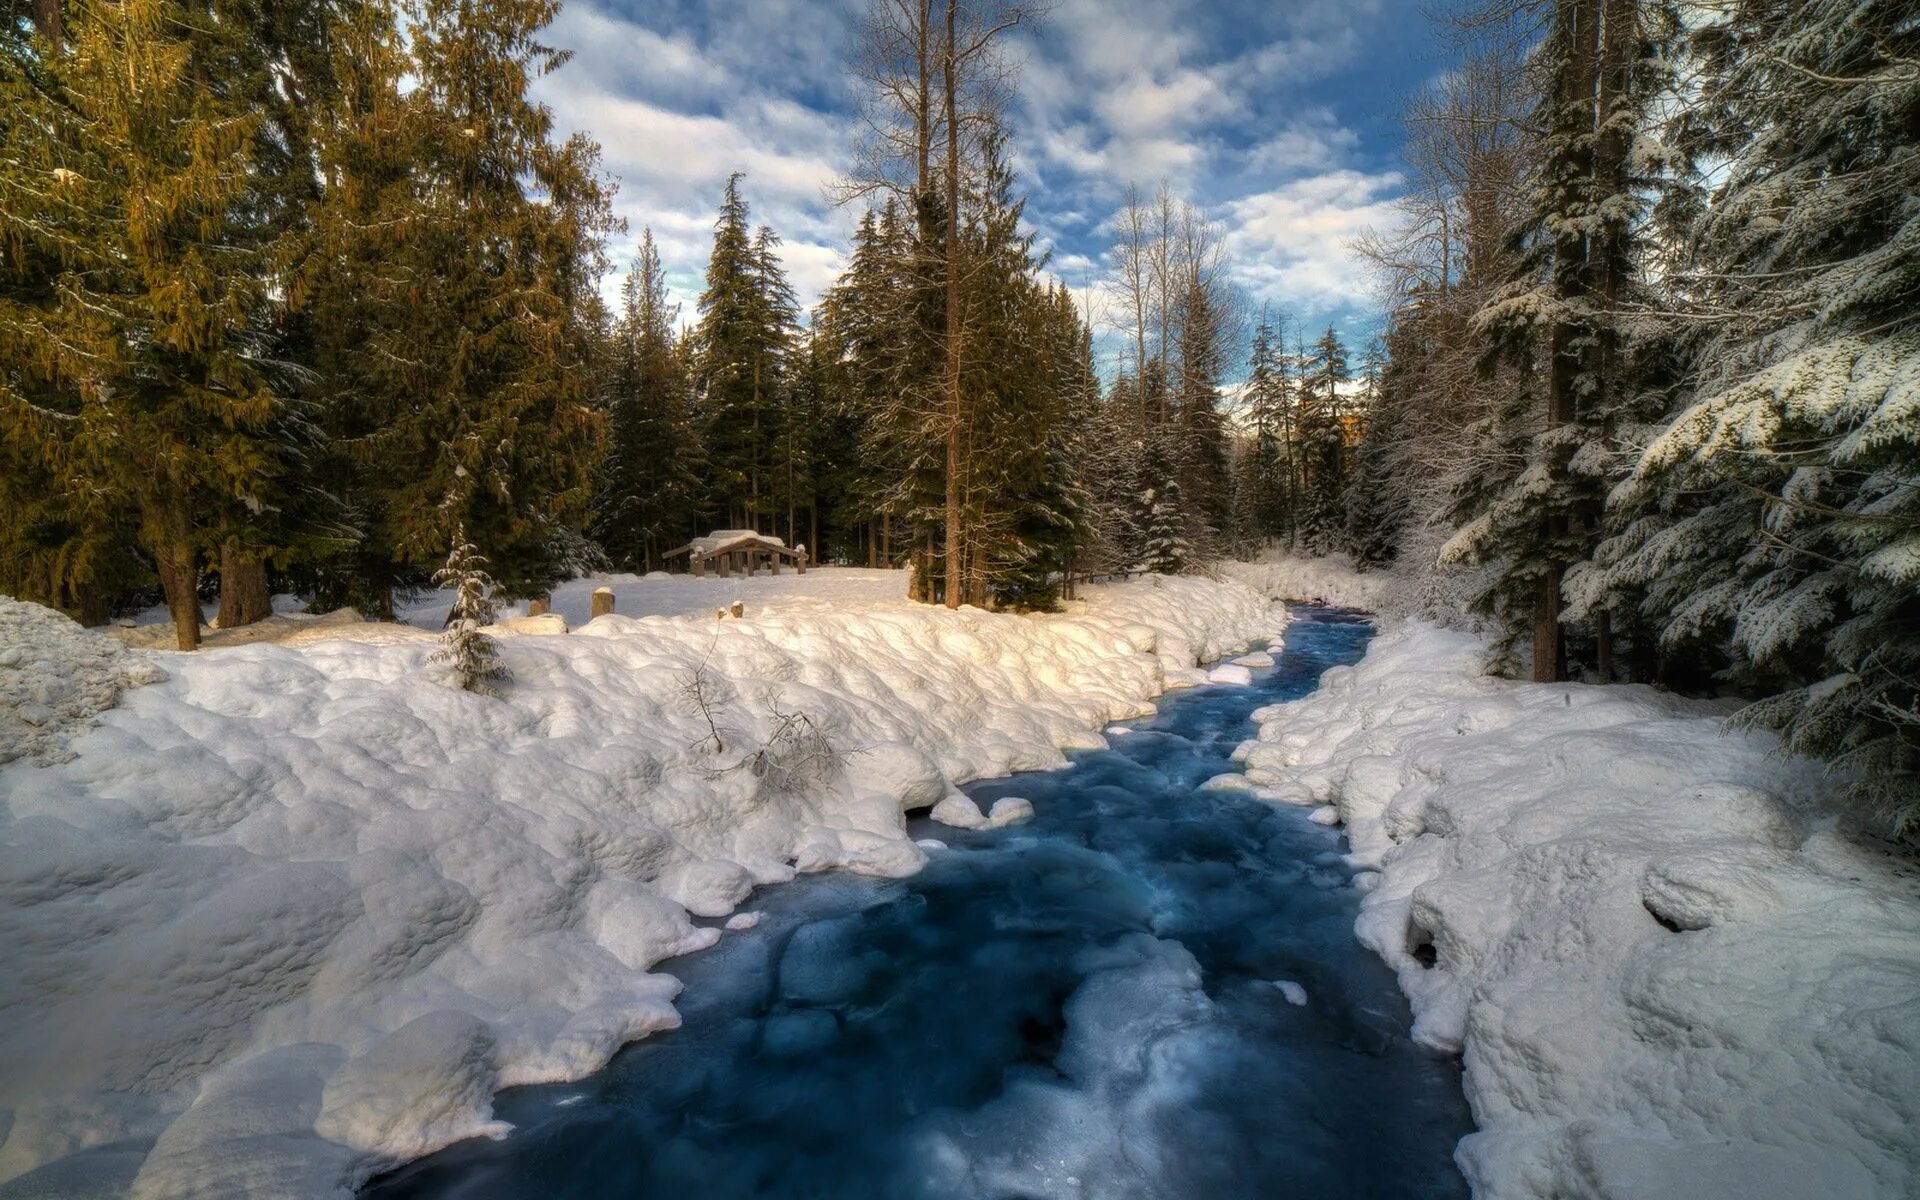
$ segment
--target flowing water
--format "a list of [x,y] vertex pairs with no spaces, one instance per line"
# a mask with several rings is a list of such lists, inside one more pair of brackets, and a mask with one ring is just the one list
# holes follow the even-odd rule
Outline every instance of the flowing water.
[[1357,614],[1297,607],[1278,664],[1246,687],[1211,686],[1168,696],[1157,714],[1065,770],[982,783],[967,789],[984,806],[1007,794],[1033,800],[1036,819],[1016,828],[968,834],[928,825],[915,833],[950,843],[918,877],[896,881],[817,876],[766,892],[763,923],[707,952],[662,966],[686,980],[683,1028],[630,1046],[600,1073],[577,1084],[513,1089],[497,1099],[497,1115],[518,1127],[506,1140],[466,1142],[374,1182],[367,1200],[627,1200],[1015,1198],[1465,1197],[1450,1149],[1470,1127],[1456,1067],[1408,1044],[1409,1014],[1389,972],[1352,937],[1358,901],[1336,832],[1311,823],[1304,812],[1197,785],[1228,770],[1255,707],[1308,694],[1326,668],[1358,659],[1373,629]]

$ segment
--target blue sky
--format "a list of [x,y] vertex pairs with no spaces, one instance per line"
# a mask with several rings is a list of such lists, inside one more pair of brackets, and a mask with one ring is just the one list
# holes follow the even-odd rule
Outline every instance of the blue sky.
[[[1416,0],[1060,0],[1041,29],[1016,47],[1025,65],[1010,125],[1031,221],[1060,279],[1097,294],[1106,273],[1110,218],[1130,180],[1149,192],[1162,181],[1212,214],[1226,232],[1236,280],[1252,298],[1317,328],[1331,321],[1360,340],[1377,323],[1365,277],[1345,253],[1344,240],[1368,224],[1383,224],[1400,181],[1394,116],[1399,98],[1444,68],[1440,44]],[[632,235],[613,252],[624,263],[643,226],[652,226],[687,317],[704,265],[715,207],[728,172],[741,169],[754,215],[784,237],[788,272],[808,304],[837,275],[855,213],[831,207],[823,190],[843,169],[850,151],[853,97],[843,70],[864,0],[569,0],[547,39],[577,56],[539,87],[562,129],[585,129],[599,139]]]

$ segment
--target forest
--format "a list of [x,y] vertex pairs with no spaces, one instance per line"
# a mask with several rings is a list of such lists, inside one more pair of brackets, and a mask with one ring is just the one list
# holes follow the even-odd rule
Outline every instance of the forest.
[[666,551],[711,528],[759,529],[835,564],[907,566],[914,600],[1049,611],[1093,575],[1194,572],[1280,548],[1396,574],[1425,613],[1500,630],[1489,669],[1543,681],[1640,682],[1742,699],[1739,719],[1842,771],[1857,802],[1902,827],[1920,816],[1920,22],[1900,0],[1497,0],[1440,22],[1460,61],[1404,104],[1408,180],[1392,223],[1355,243],[1382,288],[1381,336],[1357,340],[1253,305],[1230,282],[1222,217],[1184,198],[1179,180],[1139,181],[1115,216],[1100,296],[1070,290],[1024,220],[1012,34],[1047,17],[1041,7],[985,0],[874,0],[848,62],[861,120],[835,200],[858,215],[843,273],[809,313],[786,278],[779,232],[753,220],[751,175],[719,188],[703,290],[691,312],[674,306],[650,230],[630,263],[608,257],[625,239],[595,142],[559,132],[535,85],[569,57],[542,41],[558,0],[9,0],[0,75],[0,589],[94,624],[163,600],[184,650],[199,644],[204,599],[225,629],[264,617],[276,592],[379,615],[477,549],[503,598],[530,598],[589,570],[657,571]]

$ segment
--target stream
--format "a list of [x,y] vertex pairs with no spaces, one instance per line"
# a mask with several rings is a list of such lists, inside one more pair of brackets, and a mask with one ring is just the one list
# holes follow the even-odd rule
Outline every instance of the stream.
[[1030,798],[1037,816],[1020,827],[969,833],[916,821],[913,834],[947,842],[922,873],[905,881],[818,875],[755,896],[762,924],[703,953],[660,965],[685,981],[682,1028],[629,1046],[600,1073],[574,1084],[516,1088],[496,1098],[496,1115],[517,1127],[505,1140],[464,1142],[372,1182],[365,1200],[722,1200],[726,1198],[1212,1200],[1245,1197],[1466,1197],[1450,1151],[1471,1126],[1455,1062],[1422,1052],[1408,1042],[1409,1013],[1390,972],[1353,938],[1358,901],[1338,831],[1313,824],[1305,812],[1198,785],[1227,771],[1257,707],[1309,694],[1325,669],[1359,659],[1373,630],[1362,615],[1299,605],[1274,668],[1256,669],[1252,687],[1210,686],[1166,695],[1158,711],[1063,770],[982,782],[966,789],[985,808],[1002,795]]

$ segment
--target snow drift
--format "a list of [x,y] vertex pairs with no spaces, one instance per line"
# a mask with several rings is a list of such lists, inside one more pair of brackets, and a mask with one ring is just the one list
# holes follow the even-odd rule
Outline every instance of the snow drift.
[[1920,1179],[1920,875],[1909,860],[1847,839],[1815,805],[1815,769],[1769,756],[1776,743],[1764,736],[1723,734],[1722,711],[1641,688],[1512,684],[1481,675],[1482,642],[1417,624],[1377,640],[1358,667],[1331,670],[1314,696],[1260,711],[1261,734],[1237,753],[1262,794],[1304,804],[1337,803],[1357,865],[1377,871],[1358,924],[1359,937],[1394,967],[1416,1011],[1415,1037],[1436,1049],[1461,1052],[1477,1127],[1456,1156],[1481,1199],[1611,1197],[1657,1200],[1912,1197]]
[[[750,889],[830,867],[895,876],[917,870],[925,852],[905,835],[902,811],[940,804],[961,780],[1062,764],[1062,748],[1101,745],[1100,726],[1149,712],[1159,691],[1205,679],[1195,665],[1241,648],[1285,620],[1253,589],[1201,580],[1153,578],[1097,590],[1067,615],[1039,619],[873,601],[855,611],[805,604],[746,620],[604,617],[568,636],[503,638],[514,681],[499,701],[447,688],[426,660],[433,641],[349,624],[338,639],[162,656],[169,678],[126,694],[72,742],[72,762],[0,771],[0,1196],[333,1196],[380,1168],[463,1137],[496,1132],[489,1099],[500,1087],[590,1073],[624,1042],[676,1024],[674,979],[648,970],[661,959],[712,944]],[[20,647],[82,680],[134,680],[150,666],[44,610],[9,604],[3,656]],[[86,685],[81,717],[112,702],[111,687]],[[828,571],[787,588],[834,587]]]

